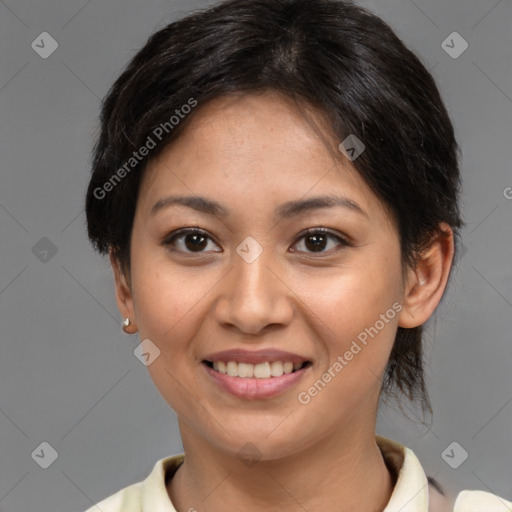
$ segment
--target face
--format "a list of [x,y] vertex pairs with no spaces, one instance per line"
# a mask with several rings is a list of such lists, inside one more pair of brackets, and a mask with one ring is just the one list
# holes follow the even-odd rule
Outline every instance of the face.
[[[235,454],[249,441],[258,447],[262,457],[270,460],[300,452],[340,433],[373,431],[382,377],[401,316],[405,290],[397,229],[383,205],[353,169],[342,152],[335,156],[326,144],[327,127],[320,116],[309,110],[309,120],[280,96],[270,92],[263,95],[217,99],[203,106],[182,136],[148,166],[141,185],[132,233],[131,265],[128,290],[117,282],[121,308],[137,324],[141,340],[149,339],[161,352],[148,368],[156,387],[178,416],[183,434]],[[170,196],[200,196],[205,201],[186,204],[169,201]],[[340,199],[329,206],[303,202],[325,196]],[[256,372],[256,377],[231,376],[221,372]],[[290,363],[297,363],[290,374]]]

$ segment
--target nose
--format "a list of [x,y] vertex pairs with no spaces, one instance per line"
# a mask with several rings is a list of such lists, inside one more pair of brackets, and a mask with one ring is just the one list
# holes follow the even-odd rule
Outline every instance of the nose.
[[285,277],[282,270],[271,257],[271,249],[265,249],[254,261],[248,262],[237,253],[233,254],[233,266],[220,284],[219,295],[215,305],[215,318],[220,325],[234,329],[244,334],[257,335],[270,329],[286,326],[291,322],[294,313],[293,300],[294,294],[286,283]]

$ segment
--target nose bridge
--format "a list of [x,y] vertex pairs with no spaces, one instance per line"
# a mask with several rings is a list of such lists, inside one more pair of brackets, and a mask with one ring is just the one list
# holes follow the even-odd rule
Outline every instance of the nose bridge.
[[271,249],[260,249],[249,241],[242,244],[237,248],[237,256],[234,257],[234,262],[236,277],[238,283],[237,288],[238,292],[248,296],[258,298],[258,296],[267,295],[266,299],[268,300],[272,294],[269,287],[270,283],[269,275],[273,275],[269,268],[272,263]]
[[223,287],[221,300],[217,308],[217,317],[219,322],[232,324],[238,327],[242,331],[255,334],[269,324],[285,324],[291,319],[292,307],[287,299],[286,288],[276,276],[276,261],[273,255],[271,246],[263,248],[253,237],[247,237],[236,249],[233,255],[233,267]]

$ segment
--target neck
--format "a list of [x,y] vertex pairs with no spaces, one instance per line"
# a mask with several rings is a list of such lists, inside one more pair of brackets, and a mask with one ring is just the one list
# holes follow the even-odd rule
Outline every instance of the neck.
[[336,510],[340,512],[381,512],[389,501],[395,484],[375,440],[374,429],[364,436],[350,432],[339,433],[296,454],[275,460],[262,460],[244,464],[235,454],[220,450],[200,438],[187,434],[187,429],[182,429],[182,438],[186,456],[185,461],[168,484],[168,494],[176,509],[180,511],[206,510],[210,512],[224,512],[227,507],[249,512],[266,510],[270,512],[316,510]]

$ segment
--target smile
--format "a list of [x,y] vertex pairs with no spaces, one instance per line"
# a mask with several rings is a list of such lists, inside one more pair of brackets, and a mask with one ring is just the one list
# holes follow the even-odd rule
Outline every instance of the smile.
[[240,399],[258,400],[272,398],[297,385],[312,366],[312,363],[308,361],[304,362],[270,361],[255,364],[230,361],[225,362],[219,361],[213,362],[203,359],[202,366],[216,388]]
[[208,366],[219,373],[227,375],[231,377],[247,378],[266,379],[280,377],[285,374],[291,374],[311,364],[309,361],[294,363],[290,361],[268,361],[255,364],[232,361],[202,361]]

